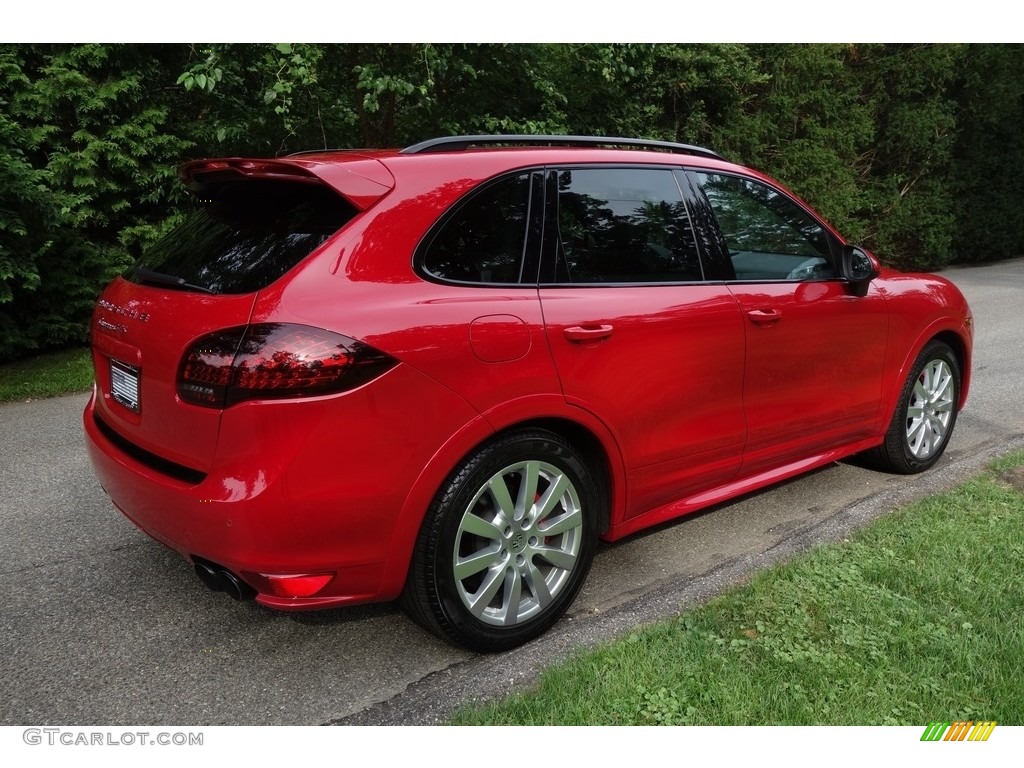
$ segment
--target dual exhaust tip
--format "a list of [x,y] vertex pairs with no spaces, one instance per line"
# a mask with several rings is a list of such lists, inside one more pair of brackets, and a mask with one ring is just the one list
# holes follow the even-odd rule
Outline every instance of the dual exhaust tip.
[[196,559],[194,563],[195,572],[201,581],[211,590],[217,592],[225,592],[232,598],[239,601],[249,600],[255,597],[256,591],[228,569],[213,563]]

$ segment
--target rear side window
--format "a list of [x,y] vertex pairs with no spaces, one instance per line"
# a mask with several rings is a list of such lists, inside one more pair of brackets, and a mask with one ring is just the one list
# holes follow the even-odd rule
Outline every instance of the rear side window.
[[260,180],[245,180],[219,186],[200,197],[202,208],[192,214],[148,250],[138,262],[126,271],[124,278],[137,283],[154,283],[219,294],[235,294],[256,291],[272,283],[322,244],[354,216],[357,209],[328,188],[320,185]]
[[[532,189],[536,189],[539,198],[541,187],[541,174],[526,172],[497,180],[477,191],[455,208],[426,239],[421,254],[422,269],[431,276],[447,281],[492,284],[536,283],[536,260],[529,257],[528,240],[539,241],[536,223],[531,227],[531,220],[539,223],[539,214],[531,215]],[[534,238],[528,237],[533,230]]]
[[557,176],[557,220],[559,241],[554,282],[561,283],[656,283],[701,281],[702,274],[693,228],[674,174],[668,169],[594,168],[558,171]]

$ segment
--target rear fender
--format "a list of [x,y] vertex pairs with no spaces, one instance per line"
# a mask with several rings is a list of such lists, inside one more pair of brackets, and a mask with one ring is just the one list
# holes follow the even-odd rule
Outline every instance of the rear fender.
[[399,596],[406,581],[414,547],[425,517],[435,497],[453,471],[479,446],[499,434],[516,428],[533,426],[557,428],[557,421],[566,422],[590,433],[604,452],[610,474],[611,507],[609,511],[609,525],[613,526],[623,518],[626,502],[625,471],[618,445],[608,428],[590,413],[567,404],[562,396],[552,394],[526,397],[504,403],[468,423],[448,440],[434,455],[421,472],[406,499],[395,526],[379,594],[381,600],[390,600]]

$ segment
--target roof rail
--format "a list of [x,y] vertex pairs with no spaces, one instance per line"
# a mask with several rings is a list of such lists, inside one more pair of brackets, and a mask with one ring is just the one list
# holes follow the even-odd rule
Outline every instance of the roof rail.
[[355,153],[373,151],[379,151],[379,149],[367,148],[325,148],[319,149],[310,149],[291,152],[282,156],[287,157],[292,157],[301,155],[312,154],[350,152]]
[[461,151],[473,146],[500,145],[583,146],[619,146],[643,149],[677,152],[716,159],[724,159],[719,154],[702,147],[686,144],[655,140],[615,137],[576,136],[558,135],[465,135],[444,137],[424,141],[402,149],[399,154],[414,154]]

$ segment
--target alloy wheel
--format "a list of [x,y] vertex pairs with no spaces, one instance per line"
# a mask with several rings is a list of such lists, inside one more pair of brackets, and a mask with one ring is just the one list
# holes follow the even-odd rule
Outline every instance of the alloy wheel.
[[494,474],[478,491],[463,513],[457,529],[452,564],[457,593],[465,608],[476,618],[490,625],[507,626],[527,620],[545,610],[566,586],[577,563],[583,538],[583,516],[579,493],[566,473],[553,465],[537,459],[509,465]]

